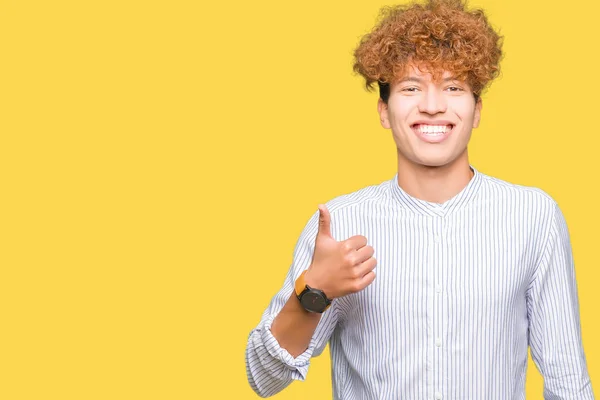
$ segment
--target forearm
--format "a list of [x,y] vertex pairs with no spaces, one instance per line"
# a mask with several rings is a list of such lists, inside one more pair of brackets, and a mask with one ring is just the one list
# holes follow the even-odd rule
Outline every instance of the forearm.
[[271,328],[271,332],[278,342],[280,346],[288,351],[294,358],[301,354],[308,348],[310,341],[321,318],[322,314],[307,312],[301,305],[295,294],[296,293],[292,293],[288,300],[273,322]]
[[254,391],[262,397],[272,396],[282,390],[294,380],[305,380],[312,357],[321,354],[336,326],[339,313],[334,304],[322,314],[309,313],[301,305],[295,294],[295,284],[300,275],[310,267],[310,263],[314,256],[316,245],[317,224],[320,212],[313,214],[299,238],[294,251],[294,258],[283,286],[273,298],[257,326],[250,332],[246,350],[246,368],[249,382]]
[[335,325],[335,321],[329,321],[331,326],[323,337],[314,342],[315,348],[309,352],[310,343],[318,324],[321,320],[321,314],[313,314],[306,311],[302,308],[293,292],[288,300],[274,317],[268,317],[255,329],[250,334],[246,352],[246,365],[249,382],[254,391],[262,397],[268,397],[281,391],[294,380],[304,380],[308,369],[309,361],[315,351],[319,353],[324,346],[324,341],[328,337],[331,328]]

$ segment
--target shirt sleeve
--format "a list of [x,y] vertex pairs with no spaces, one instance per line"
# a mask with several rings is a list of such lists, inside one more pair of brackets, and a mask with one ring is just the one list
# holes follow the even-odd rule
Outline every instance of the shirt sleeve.
[[565,219],[558,205],[554,200],[551,209],[551,217],[542,254],[527,291],[527,311],[529,322],[529,344],[533,360],[544,379],[544,398],[553,400],[568,399],[588,400],[594,398],[582,342],[577,287],[570,238]]
[[295,358],[285,349],[281,347],[271,332],[271,324],[290,297],[296,280],[302,272],[308,268],[312,260],[318,226],[319,211],[317,210],[308,221],[296,244],[292,262],[282,287],[271,300],[258,325],[249,334],[246,350],[246,370],[249,383],[253,390],[261,397],[269,397],[279,392],[289,385],[293,380],[305,381],[311,357],[321,355],[337,323],[339,310],[336,301],[323,313],[307,349],[301,354]]

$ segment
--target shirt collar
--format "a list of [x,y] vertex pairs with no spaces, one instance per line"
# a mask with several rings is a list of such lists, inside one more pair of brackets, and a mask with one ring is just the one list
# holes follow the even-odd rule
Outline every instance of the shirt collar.
[[390,181],[390,190],[394,198],[404,207],[415,213],[433,216],[447,216],[455,210],[465,207],[474,197],[481,184],[483,174],[470,164],[471,169],[474,173],[474,175],[463,189],[453,197],[441,204],[427,201],[411,196],[400,187],[398,183],[398,172]]

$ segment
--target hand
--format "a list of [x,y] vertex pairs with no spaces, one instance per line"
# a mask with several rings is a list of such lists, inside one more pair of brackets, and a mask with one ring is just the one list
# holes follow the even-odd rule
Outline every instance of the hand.
[[360,291],[372,283],[375,278],[374,268],[378,262],[373,258],[374,250],[372,246],[367,245],[367,237],[358,234],[340,242],[336,241],[331,235],[330,228],[330,215],[325,205],[319,205],[319,224],[315,242],[315,248],[311,264],[305,275],[306,284],[313,288],[322,290],[330,300],[352,293]]

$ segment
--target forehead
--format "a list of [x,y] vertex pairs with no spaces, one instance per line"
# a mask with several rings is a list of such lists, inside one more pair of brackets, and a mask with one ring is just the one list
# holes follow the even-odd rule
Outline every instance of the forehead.
[[454,72],[446,70],[440,69],[433,71],[423,66],[419,67],[413,64],[409,64],[405,69],[403,73],[399,74],[397,78],[397,83],[407,80],[422,81],[434,81],[434,74],[433,72],[437,73],[439,81],[455,80],[459,80]]

